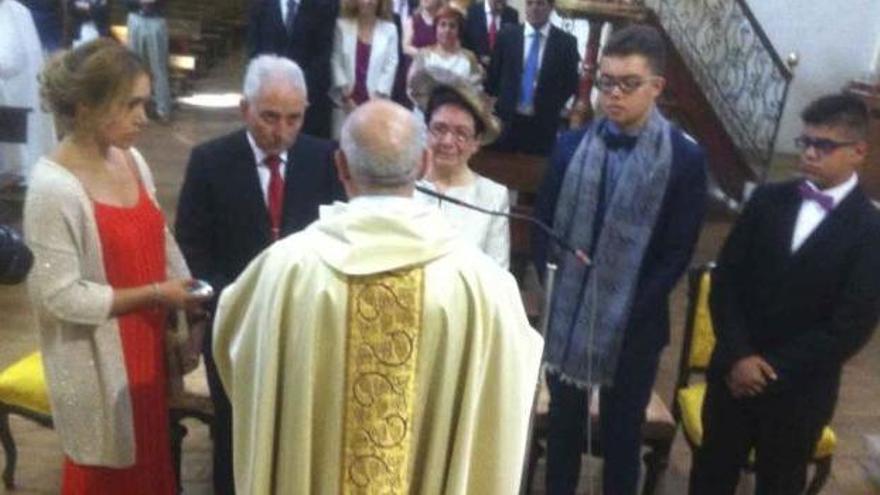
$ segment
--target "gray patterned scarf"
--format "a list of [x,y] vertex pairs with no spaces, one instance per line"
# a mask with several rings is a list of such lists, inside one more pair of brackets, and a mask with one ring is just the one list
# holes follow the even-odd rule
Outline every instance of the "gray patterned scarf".
[[[625,162],[612,197],[605,199],[605,216],[594,253],[588,253],[595,265],[586,268],[569,253],[556,251],[559,268],[551,311],[544,358],[549,372],[558,373],[562,379],[582,388],[595,384],[612,385],[623,337],[643,258],[665,193],[672,161],[671,128],[668,122],[655,108]],[[604,118],[592,123],[569,163],[556,207],[554,228],[575,246],[585,250],[593,244],[594,224],[607,151],[604,141],[597,135]],[[592,335],[588,328],[594,324]]]

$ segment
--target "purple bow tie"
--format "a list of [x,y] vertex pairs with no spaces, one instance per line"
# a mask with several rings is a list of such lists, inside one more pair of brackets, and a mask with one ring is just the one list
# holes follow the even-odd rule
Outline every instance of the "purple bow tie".
[[831,210],[834,206],[834,200],[832,196],[815,189],[805,182],[801,182],[798,187],[801,196],[803,200],[810,200],[815,202],[827,212]]

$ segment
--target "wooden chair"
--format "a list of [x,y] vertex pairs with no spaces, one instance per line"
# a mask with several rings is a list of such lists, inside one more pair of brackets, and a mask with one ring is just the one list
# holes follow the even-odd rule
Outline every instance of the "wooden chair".
[[[672,414],[657,393],[652,391],[651,397],[645,412],[645,421],[642,428],[643,446],[648,447],[643,459],[645,466],[645,477],[641,495],[650,495],[655,492],[661,476],[667,467],[669,456],[676,431],[676,425]],[[546,440],[548,428],[549,391],[542,379],[535,409],[535,424],[530,449],[528,470],[525,484],[524,493],[532,493],[534,474],[538,461],[546,452]],[[602,450],[599,438],[599,413],[601,407],[597,390],[590,398],[589,415],[585,420],[590,421],[593,433],[591,447],[588,451],[587,438],[583,439],[582,453],[590,452],[594,455],[601,456]]]
[[[673,406],[673,414],[677,425],[681,425],[684,436],[692,452],[701,445],[703,432],[701,414],[706,388],[705,378],[715,341],[709,305],[709,296],[711,284],[711,272],[714,266],[712,263],[691,269],[688,278],[689,283],[687,316],[676,388],[676,399]],[[817,444],[812,461],[815,470],[805,493],[809,495],[818,494],[827,481],[830,474],[833,454],[836,446],[836,435],[830,427],[826,425]],[[692,375],[703,375],[703,380],[691,383]],[[745,469],[752,470],[754,455],[752,454]]]
[[[41,355],[39,352],[33,352],[0,372],[0,440],[6,456],[6,463],[2,474],[3,484],[8,491],[15,488],[14,475],[17,463],[17,447],[9,425],[9,416],[14,414],[48,428],[53,426]],[[186,376],[181,387],[181,393],[174,394],[169,402],[170,416],[171,447],[179,486],[180,486],[180,466],[182,442],[187,430],[180,422],[186,418],[195,418],[209,425],[213,422],[213,408],[209,397],[203,364],[200,368]]]

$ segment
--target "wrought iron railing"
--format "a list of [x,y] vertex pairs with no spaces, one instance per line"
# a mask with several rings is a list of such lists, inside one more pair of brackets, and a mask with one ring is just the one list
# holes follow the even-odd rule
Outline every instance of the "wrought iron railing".
[[745,156],[757,177],[765,178],[771,161],[792,77],[792,70],[781,58],[744,0],[644,0],[644,4],[655,12],[660,22],[718,115],[733,141]]

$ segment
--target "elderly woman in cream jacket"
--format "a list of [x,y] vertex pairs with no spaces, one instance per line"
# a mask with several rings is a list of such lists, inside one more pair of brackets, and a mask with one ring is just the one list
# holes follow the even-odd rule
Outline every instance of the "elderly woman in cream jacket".
[[339,19],[337,19],[331,63],[332,82],[330,96],[334,103],[333,122],[333,137],[338,138],[343,120],[354,108],[370,99],[377,98],[388,98],[392,91],[399,58],[397,29],[391,20],[390,0],[343,0]]

